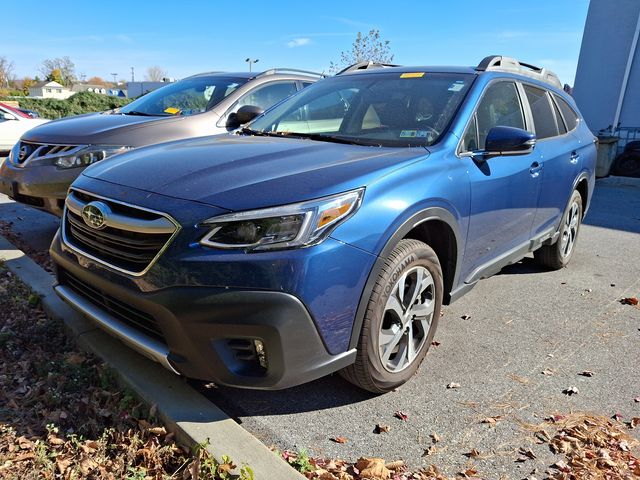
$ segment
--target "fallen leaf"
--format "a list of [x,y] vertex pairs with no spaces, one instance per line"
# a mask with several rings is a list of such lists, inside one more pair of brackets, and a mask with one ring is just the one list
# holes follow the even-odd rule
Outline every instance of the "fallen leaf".
[[348,442],[348,439],[345,437],[337,436],[339,437],[332,437],[330,440],[334,441],[335,443],[344,444]]
[[405,462],[401,460],[397,460],[385,464],[385,467],[390,470],[397,470],[401,468],[405,465]]
[[149,432],[155,435],[166,435],[166,429],[163,427],[153,427],[148,429]]
[[624,305],[628,305],[637,306],[639,302],[638,298],[634,297],[628,297],[620,300],[620,303]]
[[579,375],[587,377],[593,377],[595,372],[591,371],[586,370],[588,371],[584,371],[580,373],[579,374]]
[[550,369],[546,369],[541,372],[544,375],[550,376],[555,375],[555,371],[554,371]]
[[475,458],[480,456],[480,451],[475,448],[473,448],[470,452],[463,454],[466,456],[470,458]]
[[385,480],[391,477],[391,471],[386,467],[383,459],[379,458],[359,458],[356,464],[356,467],[360,473],[360,478],[367,478],[371,480]]
[[487,417],[483,419],[482,419],[480,423],[488,424],[493,425],[495,424],[502,419],[502,416],[495,416],[491,417]]
[[634,402],[639,403],[640,403],[640,396],[634,398]]
[[432,341],[431,345],[436,347],[442,344],[441,343],[441,342],[436,341]]
[[562,394],[563,393],[567,395],[570,396],[571,396],[579,393],[579,389],[577,387],[573,386],[563,390]]
[[34,459],[35,458],[35,454],[31,452],[27,453],[25,453],[18,456],[14,459],[15,462],[19,462],[27,460]]
[[390,430],[390,426],[385,425],[377,424],[374,430],[374,433],[379,434],[384,433],[388,433]]
[[408,419],[408,415],[405,413],[401,411],[396,411],[394,414],[395,417],[403,421],[407,421]]
[[431,439],[434,444],[440,442],[441,438],[440,437],[437,433],[433,432],[430,436]]
[[64,474],[68,467],[72,464],[72,460],[70,459],[58,456],[57,458],[56,456],[56,463],[58,470],[60,474]]
[[462,386],[458,383],[452,382],[446,385],[447,390],[448,389],[456,389],[461,387]]
[[470,320],[471,318],[471,316],[469,315],[465,315],[467,314],[461,316],[462,321],[463,320]]
[[640,417],[634,417],[630,420],[629,424],[632,429],[640,425]]
[[527,448],[520,447],[518,451],[519,457],[515,460],[518,462],[523,462],[528,460],[532,460],[537,458],[533,451],[531,449]]
[[620,420],[624,417],[623,416],[620,412],[616,412],[611,418],[617,421],[622,421]]
[[432,445],[427,448],[424,451],[422,457],[435,454],[437,451],[437,447],[434,445]]
[[554,468],[561,471],[562,472],[566,473],[570,471],[570,469],[565,461],[561,460],[552,465],[552,468]]

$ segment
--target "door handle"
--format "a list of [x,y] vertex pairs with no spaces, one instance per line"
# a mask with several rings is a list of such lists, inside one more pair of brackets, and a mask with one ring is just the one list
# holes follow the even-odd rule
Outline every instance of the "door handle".
[[530,174],[534,177],[537,177],[541,171],[543,167],[543,165],[536,161],[532,163],[529,170]]
[[572,152],[570,158],[570,163],[575,165],[576,163],[577,165],[580,155],[575,152]]

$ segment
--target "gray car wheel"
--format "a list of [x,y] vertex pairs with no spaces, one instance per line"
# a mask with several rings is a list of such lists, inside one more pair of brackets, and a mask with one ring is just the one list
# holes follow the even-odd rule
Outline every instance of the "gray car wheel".
[[575,250],[575,246],[582,221],[583,211],[582,197],[578,191],[574,191],[562,218],[560,227],[558,240],[554,244],[543,246],[534,252],[534,258],[539,264],[554,270],[566,267],[572,257]]
[[378,393],[388,392],[402,385],[416,373],[430,346],[437,327],[442,302],[443,286],[441,267],[435,252],[426,244],[417,240],[406,239],[399,242],[388,258],[378,278],[370,298],[359,341],[356,362],[340,372],[344,377],[361,388]]

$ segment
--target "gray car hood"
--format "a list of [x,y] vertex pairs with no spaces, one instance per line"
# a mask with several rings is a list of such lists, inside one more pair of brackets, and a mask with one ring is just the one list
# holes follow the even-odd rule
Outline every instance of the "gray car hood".
[[[189,117],[157,117],[102,113],[92,113],[83,115],[68,117],[52,121],[34,128],[23,135],[22,140],[30,142],[75,145],[80,144],[103,144],[137,146],[149,145],[149,141],[139,129],[160,125],[167,125],[163,128],[179,128],[179,122],[186,120]],[[164,139],[173,139],[170,135]]]
[[179,141],[142,148],[116,156],[92,166],[83,172],[85,176],[125,186],[178,198],[196,201],[231,210],[243,210],[303,201],[363,186],[407,163],[428,156],[428,151],[423,148],[385,148],[339,144],[302,139],[224,135]]

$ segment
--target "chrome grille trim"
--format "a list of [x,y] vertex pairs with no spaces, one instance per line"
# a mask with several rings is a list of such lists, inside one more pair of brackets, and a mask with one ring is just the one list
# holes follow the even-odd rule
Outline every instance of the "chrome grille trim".
[[61,154],[70,155],[75,153],[89,146],[87,145],[75,145],[42,143],[21,141],[19,143],[21,149],[25,145],[31,150],[27,157],[20,161],[17,156],[11,160],[15,166],[24,167],[32,163],[47,163],[48,160],[52,160]]
[[[66,201],[61,226],[62,244],[69,249],[100,264],[122,273],[136,277],[142,276],[151,268],[172,242],[181,230],[181,225],[169,215],[165,213],[116,200],[79,189],[74,188],[69,191]],[[87,204],[73,195],[74,191],[95,198],[143,212],[153,214],[163,218],[153,220],[131,217],[125,215],[117,214],[112,228],[135,233],[158,234],[172,234],[148,263],[143,270],[137,271],[124,268],[114,264],[86,251],[81,247],[74,245],[73,240],[68,237],[67,226],[71,221],[68,213],[70,210],[74,214],[81,217],[82,208],[78,211],[79,205]],[[129,248],[136,248],[134,245]],[[106,237],[108,242],[110,237]]]

